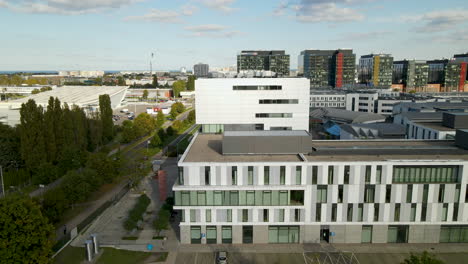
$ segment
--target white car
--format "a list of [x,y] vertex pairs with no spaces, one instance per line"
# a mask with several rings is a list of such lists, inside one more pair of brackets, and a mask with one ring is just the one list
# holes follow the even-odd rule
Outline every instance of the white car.
[[217,264],[227,264],[227,252],[223,251],[219,251],[221,252],[217,252],[216,261]]

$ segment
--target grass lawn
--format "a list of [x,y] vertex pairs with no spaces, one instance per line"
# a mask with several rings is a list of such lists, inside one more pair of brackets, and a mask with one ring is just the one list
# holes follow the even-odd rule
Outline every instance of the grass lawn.
[[[167,258],[168,252],[160,252],[156,253],[148,252],[133,251],[123,250],[111,248],[101,248],[103,251],[95,263],[100,264],[141,264],[155,262],[159,261],[163,261]],[[57,255],[53,261],[54,264],[79,264],[83,262],[86,258],[85,253],[85,247],[74,247],[68,246],[58,255]]]

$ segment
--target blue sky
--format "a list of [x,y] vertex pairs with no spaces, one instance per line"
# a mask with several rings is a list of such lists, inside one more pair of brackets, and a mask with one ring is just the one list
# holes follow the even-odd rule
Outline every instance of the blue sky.
[[3,33],[0,42],[0,70],[65,70],[69,69],[144,70],[149,68],[150,53],[155,52],[154,69],[178,69],[183,66],[189,69],[197,62],[203,62],[215,67],[235,65],[237,52],[244,49],[284,49],[291,57],[291,68],[297,68],[297,56],[301,50],[311,48],[322,49],[353,48],[358,56],[374,52],[391,53],[397,59],[423,59],[450,58],[453,54],[468,52],[468,0],[456,0],[435,1],[431,0],[336,0],[332,1],[320,0],[158,0],[0,0],[0,21]]

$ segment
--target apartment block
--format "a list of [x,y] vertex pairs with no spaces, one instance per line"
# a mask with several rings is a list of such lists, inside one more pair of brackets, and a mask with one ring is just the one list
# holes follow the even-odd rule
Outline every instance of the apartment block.
[[273,50],[269,51],[259,50],[247,50],[241,52],[237,57],[237,70],[238,72],[250,70],[259,71],[271,71],[276,73],[280,77],[284,77],[289,76],[290,66],[290,57],[287,53],[286,55],[284,50]]
[[392,83],[393,61],[393,57],[388,54],[372,54],[368,55],[361,56],[359,63],[358,74],[359,82],[370,86],[386,88],[390,87]]

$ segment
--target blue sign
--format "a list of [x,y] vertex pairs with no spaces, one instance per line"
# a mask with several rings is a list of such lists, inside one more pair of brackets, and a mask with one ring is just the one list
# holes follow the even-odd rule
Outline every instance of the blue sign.
[[205,238],[206,237],[205,233],[201,233],[201,238]]
[[335,236],[335,232],[330,232],[330,236]]
[[150,252],[153,248],[153,245],[151,244],[147,244],[147,248]]

